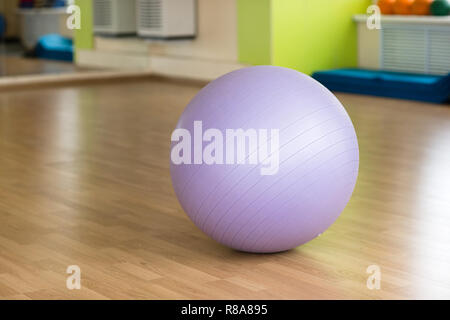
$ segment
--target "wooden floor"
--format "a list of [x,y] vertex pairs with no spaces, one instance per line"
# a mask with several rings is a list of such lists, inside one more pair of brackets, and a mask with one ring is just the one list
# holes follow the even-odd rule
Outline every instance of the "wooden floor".
[[[247,254],[233,251],[210,240],[191,223],[178,204],[171,186],[169,171],[169,136],[185,105],[199,90],[200,86],[151,80],[69,88],[45,89],[0,93],[0,299],[57,299],[61,298],[112,299],[323,299],[354,299],[450,298],[450,107],[403,101],[342,94],[337,95],[353,119],[359,138],[361,157],[359,178],[353,198],[337,222],[320,237],[305,245],[284,253],[268,255]],[[69,291],[66,287],[66,267],[77,264],[81,269],[82,289]],[[375,264],[381,268],[381,290],[370,290],[366,287],[367,267]]]
[[50,74],[73,73],[77,72],[86,71],[85,69],[78,67],[73,64],[69,62],[56,61],[52,61],[43,59],[31,58],[25,58],[16,56],[12,56],[0,55],[0,77],[11,77],[28,75],[45,74]]

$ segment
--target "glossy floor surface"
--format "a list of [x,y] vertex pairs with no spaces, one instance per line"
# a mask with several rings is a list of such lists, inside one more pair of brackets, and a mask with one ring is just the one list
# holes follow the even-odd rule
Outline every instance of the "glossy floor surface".
[[28,75],[51,74],[74,73],[83,71],[83,69],[76,66],[69,62],[55,61],[33,58],[25,58],[16,56],[12,56],[0,55],[0,77],[12,77]]
[[[235,252],[209,239],[192,224],[179,206],[172,189],[169,173],[169,142],[171,132],[184,107],[201,87],[197,85],[152,80],[76,87],[4,92],[0,92],[0,299],[55,299],[59,298],[114,299],[330,299],[335,298],[352,299],[450,298],[450,107],[415,102],[342,94],[337,94],[354,121],[360,144],[360,175],[353,198],[337,222],[319,238],[288,252],[262,255]],[[66,289],[67,267],[74,264],[81,268],[81,290]],[[372,265],[380,267],[381,288],[372,290],[367,288],[367,268]]]

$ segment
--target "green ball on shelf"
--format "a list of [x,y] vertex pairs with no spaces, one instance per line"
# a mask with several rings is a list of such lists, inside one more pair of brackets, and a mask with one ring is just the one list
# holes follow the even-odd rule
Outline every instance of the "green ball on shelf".
[[435,0],[431,5],[430,10],[433,16],[445,16],[450,14],[450,4],[449,0]]

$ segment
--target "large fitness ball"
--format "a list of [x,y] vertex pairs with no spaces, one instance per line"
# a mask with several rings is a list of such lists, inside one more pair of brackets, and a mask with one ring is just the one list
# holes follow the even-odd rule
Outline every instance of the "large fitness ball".
[[258,66],[238,70],[225,75],[210,83],[198,93],[185,109],[172,135],[170,171],[175,192],[182,207],[196,225],[208,235],[222,244],[238,250],[250,252],[277,252],[287,250],[307,242],[324,232],[338,217],[350,199],[357,179],[359,159],[357,138],[351,120],[342,105],[332,93],[311,77],[290,69],[272,66]]

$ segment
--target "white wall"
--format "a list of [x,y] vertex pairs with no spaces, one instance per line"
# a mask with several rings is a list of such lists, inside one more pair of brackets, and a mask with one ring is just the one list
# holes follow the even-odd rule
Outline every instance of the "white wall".
[[89,66],[128,70],[150,71],[158,74],[188,78],[209,80],[243,66],[238,63],[237,11],[236,0],[198,0],[198,30],[197,37],[192,40],[170,40],[166,41],[158,40],[129,39],[111,38],[96,38],[95,45],[95,50],[78,50],[77,55],[77,63],[82,66]]
[[167,42],[155,42],[151,44],[150,49],[151,53],[156,54],[160,54],[217,60],[233,61],[237,61],[238,57],[237,30],[237,15],[236,0],[198,0],[198,34],[197,38],[193,40]]
[[380,69],[380,30],[374,29],[368,29],[365,22],[358,22],[358,67],[362,68],[371,69]]

